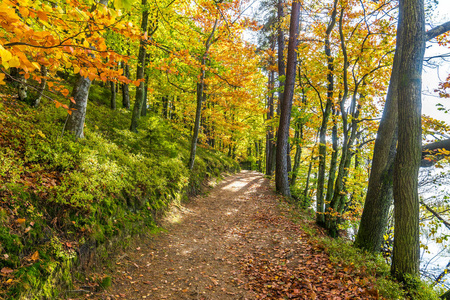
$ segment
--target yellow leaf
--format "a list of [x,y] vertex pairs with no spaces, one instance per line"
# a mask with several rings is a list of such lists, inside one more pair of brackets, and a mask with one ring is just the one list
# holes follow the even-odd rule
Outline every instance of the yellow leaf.
[[[9,62],[10,59],[11,61],[12,56],[11,52],[5,49],[0,49],[0,55],[2,59],[2,64],[5,65],[5,63]],[[8,66],[9,68],[9,65]]]
[[26,219],[24,218],[19,218],[15,221],[20,224],[21,224],[25,223]]
[[14,56],[9,62],[10,67],[19,67],[20,65],[20,61],[18,57],[16,56]]
[[5,75],[4,73],[0,73],[0,85],[6,84],[5,83],[4,81]]
[[27,18],[29,14],[29,10],[25,7],[21,6],[19,8],[20,14],[21,14],[23,18]]
[[45,134],[41,131],[39,130],[38,129],[37,135],[41,136],[42,138],[46,138]]
[[76,74],[80,72],[80,67],[76,65],[73,66],[74,72]]
[[32,64],[36,69],[40,69],[40,65],[36,62],[32,62]]

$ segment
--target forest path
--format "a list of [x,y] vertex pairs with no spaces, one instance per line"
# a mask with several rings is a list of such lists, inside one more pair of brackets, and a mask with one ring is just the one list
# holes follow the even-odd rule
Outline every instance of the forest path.
[[195,197],[180,209],[176,209],[166,217],[164,226],[168,231],[150,239],[143,239],[138,246],[117,258],[112,285],[108,290],[98,294],[87,295],[85,299],[265,299],[371,299],[370,293],[363,287],[370,284],[349,277],[345,272],[339,272],[345,267],[331,263],[324,251],[308,241],[308,236],[286,216],[288,208],[280,204],[267,179],[262,174],[251,171],[243,171],[225,178],[206,194]]

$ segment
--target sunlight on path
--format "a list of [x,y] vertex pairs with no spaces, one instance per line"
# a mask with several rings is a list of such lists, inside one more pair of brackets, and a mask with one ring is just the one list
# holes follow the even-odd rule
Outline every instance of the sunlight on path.
[[[204,196],[194,197],[186,206],[170,213],[166,225],[168,232],[152,238],[143,239],[140,246],[127,252],[116,260],[113,278],[113,285],[109,291],[87,297],[84,299],[200,299],[204,300],[253,299],[346,299],[346,295],[352,295],[352,299],[373,299],[365,291],[352,283],[341,284],[342,279],[323,251],[310,245],[300,227],[281,215],[277,197],[273,192],[268,180],[260,173],[249,171],[243,171],[237,174],[226,177]],[[323,278],[332,276],[332,280],[328,281]],[[361,290],[361,297],[354,296]]]

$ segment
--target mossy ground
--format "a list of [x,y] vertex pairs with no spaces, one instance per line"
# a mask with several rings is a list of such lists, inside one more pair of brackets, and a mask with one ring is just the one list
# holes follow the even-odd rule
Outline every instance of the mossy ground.
[[[115,237],[126,237],[155,229],[159,218],[170,203],[184,200],[188,193],[198,191],[202,181],[209,176],[218,176],[222,171],[240,168],[235,162],[219,152],[199,148],[194,170],[191,174],[186,166],[189,153],[189,136],[180,134],[168,121],[151,112],[140,120],[139,134],[131,133],[128,129],[131,113],[125,109],[111,110],[106,106],[107,90],[94,84],[91,92],[85,128],[85,139],[75,140],[70,134],[61,132],[68,113],[63,108],[56,108],[51,101],[44,101],[37,110],[14,99],[5,87],[0,102],[0,262],[1,278],[0,299],[25,299],[54,298],[60,292],[52,285],[71,286],[72,275],[68,270],[76,265],[91,264],[91,255],[107,257],[107,247],[100,246],[111,244]],[[124,246],[126,239],[116,239],[115,245]]]

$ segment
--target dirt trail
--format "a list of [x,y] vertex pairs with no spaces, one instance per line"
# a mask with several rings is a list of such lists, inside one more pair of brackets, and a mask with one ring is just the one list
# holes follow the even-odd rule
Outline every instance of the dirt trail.
[[365,287],[368,283],[356,284],[339,271],[340,266],[331,264],[328,258],[320,249],[308,243],[307,238],[300,228],[283,216],[268,180],[260,173],[249,171],[242,171],[223,180],[206,195],[195,197],[187,205],[168,216],[165,225],[168,231],[150,239],[144,239],[140,245],[117,258],[115,271],[111,289],[100,294],[88,295],[85,299],[264,299],[371,299]]

